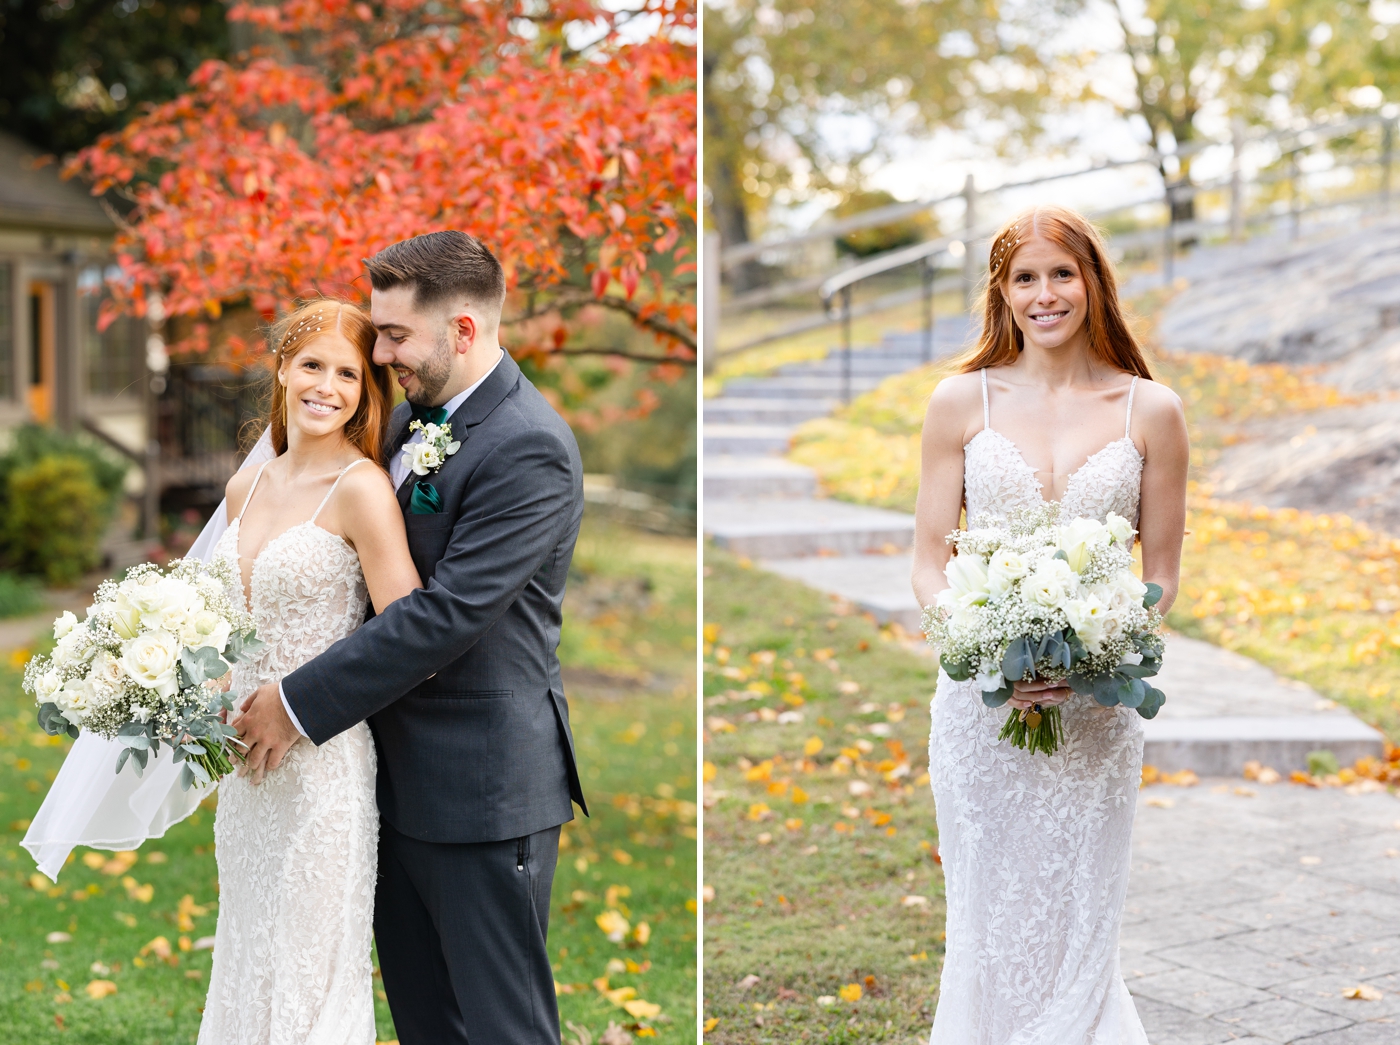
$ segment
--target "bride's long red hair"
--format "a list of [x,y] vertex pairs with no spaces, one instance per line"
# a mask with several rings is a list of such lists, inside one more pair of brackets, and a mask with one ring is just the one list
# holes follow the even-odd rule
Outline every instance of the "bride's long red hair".
[[1050,204],[1030,208],[1002,226],[992,243],[987,276],[979,304],[983,319],[979,342],[960,363],[962,373],[1014,363],[1025,346],[1005,292],[1010,265],[1020,244],[1036,234],[1062,248],[1076,260],[1087,290],[1087,313],[1085,325],[1090,352],[1100,361],[1119,370],[1149,379],[1153,378],[1139,342],[1132,331],[1118,295],[1116,276],[1101,235],[1087,219],[1070,209]]

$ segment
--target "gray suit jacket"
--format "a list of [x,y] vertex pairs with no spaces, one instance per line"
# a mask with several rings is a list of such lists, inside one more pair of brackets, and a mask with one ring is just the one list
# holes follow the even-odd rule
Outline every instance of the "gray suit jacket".
[[[367,718],[378,748],[378,804],[381,815],[400,833],[431,842],[485,842],[519,837],[572,820],[571,798],[587,811],[580,786],[557,654],[565,583],[582,515],[582,463],[570,428],[507,355],[449,420],[461,449],[426,479],[438,490],[444,510],[434,515],[407,514],[409,495],[419,477],[411,473],[399,491],[412,556],[424,584],[283,680],[283,693],[310,740],[319,744]],[[392,413],[387,446],[395,454],[406,439],[410,409],[403,403]]]

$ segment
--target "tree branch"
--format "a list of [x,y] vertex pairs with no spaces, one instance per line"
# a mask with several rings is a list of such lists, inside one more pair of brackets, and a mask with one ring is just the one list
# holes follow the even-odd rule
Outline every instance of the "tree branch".
[[677,341],[694,352],[698,346],[695,332],[688,327],[670,321],[658,314],[643,315],[643,305],[623,297],[606,294],[598,298],[588,290],[570,287],[560,289],[518,315],[511,318],[508,322],[520,322],[554,311],[594,304],[622,312],[630,317],[636,325]]
[[582,356],[586,355],[609,356],[623,358],[634,361],[656,364],[673,364],[692,367],[696,365],[695,358],[654,355],[606,347],[570,347],[566,348],[544,349],[533,350],[546,355]]

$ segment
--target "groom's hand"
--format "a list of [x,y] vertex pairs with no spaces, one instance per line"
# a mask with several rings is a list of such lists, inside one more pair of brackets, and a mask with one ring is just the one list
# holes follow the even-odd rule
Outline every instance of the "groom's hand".
[[240,775],[252,773],[253,784],[261,783],[265,773],[278,768],[289,750],[300,737],[281,701],[278,685],[273,683],[261,686],[241,702],[239,715],[232,721],[247,747],[243,766],[239,770]]

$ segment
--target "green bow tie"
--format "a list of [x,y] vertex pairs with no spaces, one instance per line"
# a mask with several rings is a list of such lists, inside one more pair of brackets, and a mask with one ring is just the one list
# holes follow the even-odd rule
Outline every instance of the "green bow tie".
[[445,407],[428,407],[411,404],[411,421],[420,421],[440,425],[446,421],[448,415]]

